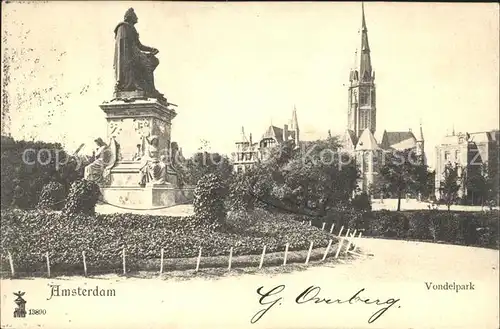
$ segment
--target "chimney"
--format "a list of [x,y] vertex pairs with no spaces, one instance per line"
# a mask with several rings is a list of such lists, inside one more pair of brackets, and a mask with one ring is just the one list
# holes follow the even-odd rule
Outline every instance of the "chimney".
[[283,141],[285,141],[285,143],[288,139],[288,125],[286,124],[284,125],[283,134]]

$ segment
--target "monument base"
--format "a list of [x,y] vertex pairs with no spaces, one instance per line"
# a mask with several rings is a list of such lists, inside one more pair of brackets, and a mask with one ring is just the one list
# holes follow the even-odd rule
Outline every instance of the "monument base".
[[181,188],[175,187],[170,184],[162,184],[143,187],[104,187],[100,189],[105,203],[116,206],[140,209],[145,209],[174,206],[181,204],[187,204],[192,202],[194,195],[194,187],[188,186]]

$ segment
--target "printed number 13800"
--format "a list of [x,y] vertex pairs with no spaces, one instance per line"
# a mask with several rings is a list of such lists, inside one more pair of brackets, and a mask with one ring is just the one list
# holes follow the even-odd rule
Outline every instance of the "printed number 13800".
[[44,309],[29,309],[29,315],[44,315],[46,314],[46,310]]

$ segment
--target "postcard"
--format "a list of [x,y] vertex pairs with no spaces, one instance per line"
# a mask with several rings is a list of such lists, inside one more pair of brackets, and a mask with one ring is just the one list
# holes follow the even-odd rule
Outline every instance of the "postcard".
[[498,328],[499,318],[499,47],[499,6],[490,3],[293,2],[61,1],[7,1],[2,3],[1,213],[1,328],[266,328],[381,328]]

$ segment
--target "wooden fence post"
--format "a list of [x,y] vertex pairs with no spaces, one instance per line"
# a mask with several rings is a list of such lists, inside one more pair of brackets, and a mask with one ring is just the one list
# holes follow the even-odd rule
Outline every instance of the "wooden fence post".
[[126,252],[124,247],[122,250],[122,254],[123,270],[123,275],[126,275]]
[[350,237],[349,236],[350,228],[347,229],[346,238]]
[[266,250],[266,246],[264,244],[263,250],[260,261],[259,268],[260,269],[262,268],[265,255]]
[[49,278],[51,276],[50,267],[49,253],[47,251],[46,253],[46,257],[47,269],[47,274]]
[[320,229],[324,230],[326,223],[324,222],[323,221],[322,228]]
[[342,226],[339,232],[338,236],[340,237],[342,234],[344,227],[345,226]]
[[335,258],[338,258],[340,251],[343,245],[344,239],[343,237],[342,237],[339,243],[339,245],[335,255]]
[[286,265],[288,251],[289,247],[289,243],[286,243],[285,249],[284,260],[283,265]]
[[15,272],[13,258],[9,250],[8,255],[9,261],[11,272],[11,276],[14,277],[15,277]]
[[86,260],[85,251],[82,251],[83,264],[84,268],[84,273],[86,277],[88,273],[87,272],[87,267]]
[[332,234],[333,232],[333,230],[335,225],[333,222],[332,225],[330,229],[330,232],[328,233]]
[[329,242],[327,248],[325,250],[324,256],[323,256],[322,260],[323,262],[326,258],[330,248],[331,248],[332,242],[334,240],[329,240]]
[[351,246],[352,240],[349,236],[348,232],[346,235],[347,242],[348,240],[347,246],[345,252],[346,256],[348,254],[350,246]]
[[233,252],[233,247],[231,247],[230,250],[229,258],[228,271],[232,270],[231,269],[232,258]]
[[200,247],[199,252],[199,254],[197,260],[196,268],[196,272],[198,272],[200,264],[202,252],[202,247]]
[[164,248],[161,248],[161,253],[160,257],[161,255],[160,264],[160,276],[162,275],[164,264]]
[[359,234],[357,238],[355,236],[354,239],[353,246],[357,246],[357,242],[360,237],[361,239],[362,232],[359,232]]
[[355,238],[356,232],[357,234],[357,230],[355,229],[351,236],[351,237]]
[[307,256],[305,262],[306,266],[308,264],[312,250],[313,246],[313,240],[312,242],[311,240],[310,245]]
[[309,224],[309,226],[312,226],[312,221],[310,219]]

